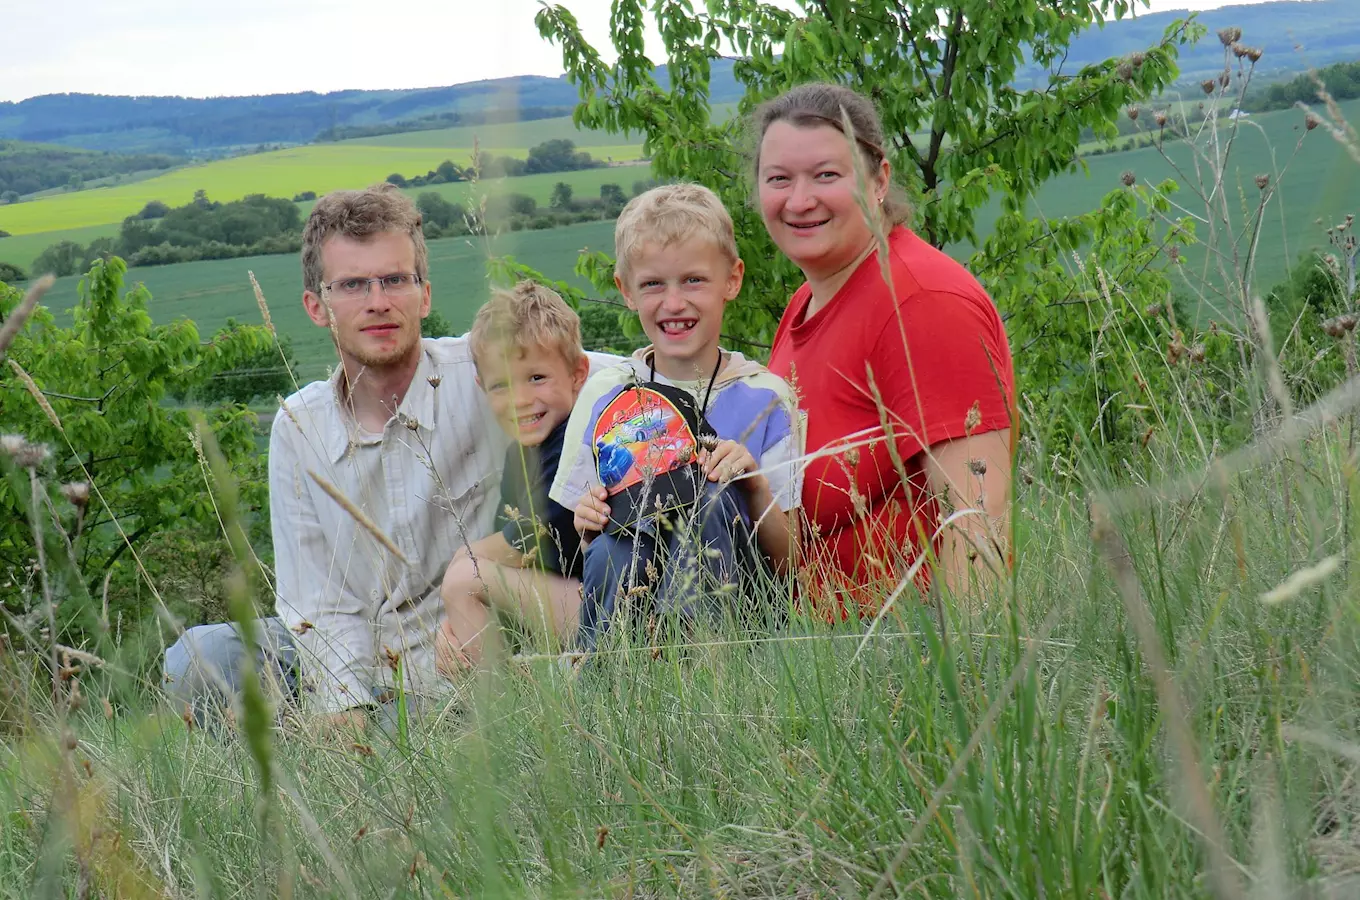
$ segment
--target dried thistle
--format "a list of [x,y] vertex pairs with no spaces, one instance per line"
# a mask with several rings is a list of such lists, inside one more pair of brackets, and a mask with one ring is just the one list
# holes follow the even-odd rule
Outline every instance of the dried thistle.
[[1263,54],[1263,49],[1258,47],[1247,47],[1247,57],[1253,64],[1259,61]]
[[985,476],[987,470],[987,465],[985,460],[981,458],[970,458],[967,463],[970,473],[977,477]]
[[1130,170],[1123,173],[1120,178],[1121,183],[1126,187],[1133,187],[1137,181],[1135,173]]
[[442,381],[442,377],[438,375],[433,375],[428,377],[427,378],[427,382],[432,389],[437,389],[440,385]]
[[1129,119],[1133,121],[1137,120],[1140,114],[1140,109],[1136,106],[1131,106],[1126,109],[1126,114]]
[[1183,334],[1177,329],[1168,345],[1167,354],[1168,363],[1175,365],[1186,353],[1186,347],[1183,340]]
[[1122,81],[1127,82],[1131,81],[1134,71],[1134,66],[1128,61],[1119,63],[1116,69],[1116,75]]
[[1203,343],[1198,343],[1190,347],[1189,352],[1189,360],[1193,363],[1204,363],[1206,356],[1206,349]]
[[1206,95],[1212,94],[1216,87],[1216,82],[1212,79],[1208,79],[1201,82],[1201,88]]
[[1226,89],[1231,84],[1231,72],[1226,68],[1218,77],[1218,85]]
[[1173,262],[1178,262],[1180,259],[1180,247],[1177,245],[1171,245],[1167,247],[1167,254],[1169,259]]
[[1226,48],[1237,42],[1241,40],[1242,34],[1242,30],[1240,27],[1233,26],[1220,29],[1217,33],[1220,41]]
[[1234,56],[1240,59],[1246,56],[1249,49],[1239,41],[1232,43],[1230,49]]
[[1266,190],[1270,183],[1269,175],[1265,174],[1257,174],[1254,180],[1257,187],[1262,191]]
[[1134,67],[1141,67],[1146,59],[1146,54],[1141,51],[1135,51],[1129,58]]
[[1161,316],[1164,311],[1164,307],[1162,303],[1153,303],[1146,307],[1144,311],[1146,316],[1150,318],[1155,318]]
[[70,503],[78,508],[84,508],[89,502],[91,487],[89,483],[81,481],[63,484],[60,489],[63,496]]
[[1310,111],[1305,114],[1305,127],[1306,131],[1311,131],[1317,128],[1321,123],[1321,119],[1315,114]]
[[38,444],[25,441],[16,451],[10,454],[13,461],[17,466],[31,471],[36,470],[42,466],[50,456],[50,449],[44,444]]
[[966,414],[964,424],[966,435],[970,435],[972,431],[981,425],[980,401],[975,400]]
[[1163,111],[1158,110],[1154,114],[1154,122],[1159,128],[1163,128],[1167,125],[1168,118],[1167,114]]

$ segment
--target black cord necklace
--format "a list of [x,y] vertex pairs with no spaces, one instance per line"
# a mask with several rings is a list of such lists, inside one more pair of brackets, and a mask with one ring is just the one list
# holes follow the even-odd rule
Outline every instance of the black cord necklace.
[[[706,418],[711,393],[723,363],[723,351],[719,348],[718,359],[705,391],[702,406],[701,417]],[[653,350],[648,354],[649,368],[649,381],[656,381],[655,358],[655,351]]]

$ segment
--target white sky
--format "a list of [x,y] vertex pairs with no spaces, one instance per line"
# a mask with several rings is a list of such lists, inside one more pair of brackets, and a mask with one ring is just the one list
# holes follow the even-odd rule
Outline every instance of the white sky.
[[[539,0],[119,0],[0,0],[0,101],[14,101],[42,94],[72,92],[109,94],[206,96],[437,86],[522,74],[557,75],[562,73],[560,51],[538,36],[533,23]],[[603,51],[607,49],[609,0],[558,0],[575,14],[585,34]],[[1152,10],[1209,9],[1228,4],[1223,0],[1152,0]]]

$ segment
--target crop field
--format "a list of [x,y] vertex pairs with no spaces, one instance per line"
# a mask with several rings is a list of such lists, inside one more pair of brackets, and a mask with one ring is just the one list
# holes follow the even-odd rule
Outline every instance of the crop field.
[[602,149],[629,143],[635,148],[641,144],[642,135],[625,137],[605,132],[577,129],[569,116],[555,118],[484,125],[469,125],[435,130],[417,131],[361,138],[338,142],[338,146],[362,145],[400,148],[457,147],[472,147],[475,140],[480,147],[529,147],[552,139],[567,139],[596,156],[603,156]]
[[[336,358],[328,332],[313,325],[302,308],[300,263],[295,255],[275,255],[210,261],[133,269],[128,274],[128,283],[144,282],[152,294],[151,314],[158,323],[186,317],[196,322],[204,340],[229,319],[259,324],[261,316],[246,273],[253,271],[268,301],[273,323],[280,334],[292,336],[299,366],[296,375],[300,383],[323,377]],[[488,295],[486,264],[489,256],[512,256],[554,278],[569,279],[578,253],[583,249],[612,250],[613,222],[600,222],[539,231],[505,233],[488,243],[479,238],[449,238],[429,242],[430,276],[433,287],[433,309],[445,316],[459,333],[470,326],[474,313]],[[78,299],[78,275],[60,280],[47,300],[52,307],[69,309]]]
[[105,224],[58,231],[16,235],[0,240],[0,262],[12,263],[20,266],[26,271],[30,270],[35,259],[48,247],[63,240],[69,240],[85,245],[100,237],[115,236],[119,233],[120,223]]
[[[1240,222],[1255,208],[1260,195],[1253,178],[1262,173],[1281,185],[1265,216],[1260,241],[1261,254],[1256,271],[1257,284],[1265,290],[1284,279],[1290,267],[1305,250],[1325,244],[1324,229],[1342,220],[1347,213],[1360,213],[1360,168],[1349,160],[1346,149],[1321,127],[1308,134],[1295,158],[1293,149],[1303,132],[1304,112],[1295,109],[1266,113],[1243,120],[1236,139],[1226,185],[1231,206]],[[1087,171],[1070,174],[1047,183],[1030,206],[1036,216],[1051,218],[1075,215],[1094,209],[1105,194],[1120,187],[1121,174],[1131,171],[1142,184],[1155,184],[1169,178],[1181,179],[1175,168],[1193,177],[1192,150],[1184,141],[1165,144],[1169,163],[1154,146],[1085,159]],[[1192,250],[1185,255],[1184,275],[1193,282],[1203,281],[1205,256]],[[979,238],[987,238],[1001,205],[995,197],[979,214]],[[1202,217],[1205,205],[1185,183],[1172,199]],[[1360,99],[1339,104],[1348,121],[1360,121]],[[1224,319],[1227,311],[1207,310],[1208,314]],[[967,254],[968,247],[955,247],[955,255]]]
[[[142,181],[64,194],[0,208],[0,229],[19,235],[87,227],[118,222],[141,209],[148,201],[159,200],[173,206],[190,202],[196,190],[204,189],[212,200],[227,201],[258,193],[287,198],[308,190],[319,194],[336,189],[364,187],[397,172],[409,177],[429,171],[447,158],[461,164],[471,160],[471,142],[460,146],[375,146],[361,143],[319,144],[233,158],[182,168]],[[620,162],[640,158],[640,145],[616,144],[589,148],[597,158]],[[484,146],[486,153],[526,157],[527,148]],[[563,180],[573,173],[559,173],[553,180]]]

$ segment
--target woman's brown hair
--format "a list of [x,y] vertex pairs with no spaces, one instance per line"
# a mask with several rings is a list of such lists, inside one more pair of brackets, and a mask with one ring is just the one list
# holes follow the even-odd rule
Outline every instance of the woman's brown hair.
[[[758,107],[753,116],[755,141],[754,170],[758,177],[761,144],[769,127],[777,122],[786,122],[799,128],[830,127],[846,135],[845,123],[847,119],[853,134],[848,135],[859,148],[869,172],[875,172],[886,158],[884,130],[878,113],[868,99],[850,88],[830,83],[808,83],[797,86]],[[911,219],[911,205],[899,187],[890,182],[882,207],[885,218],[890,225],[905,224]]]

